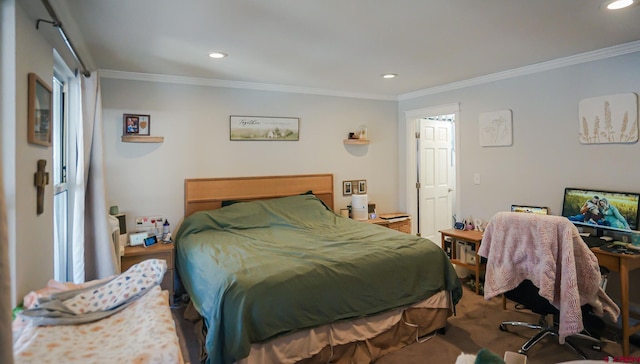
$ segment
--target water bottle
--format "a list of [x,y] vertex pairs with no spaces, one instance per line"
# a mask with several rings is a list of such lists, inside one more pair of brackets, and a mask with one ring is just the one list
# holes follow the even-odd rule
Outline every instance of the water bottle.
[[165,221],[163,225],[163,229],[162,236],[163,240],[164,238],[165,240],[170,232],[170,225],[168,221],[168,220],[165,219]]

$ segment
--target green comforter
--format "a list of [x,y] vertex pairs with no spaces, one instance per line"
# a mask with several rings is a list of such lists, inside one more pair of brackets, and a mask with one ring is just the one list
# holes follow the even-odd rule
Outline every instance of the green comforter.
[[185,219],[176,235],[177,255],[177,268],[183,283],[196,308],[204,318],[207,326],[206,348],[209,363],[231,363],[248,356],[251,343],[263,341],[279,335],[336,321],[374,314],[393,308],[408,305],[427,298],[442,290],[452,291],[455,304],[461,298],[462,290],[454,269],[443,251],[431,241],[372,224],[367,224],[338,216],[327,208],[314,195],[302,195],[269,200],[239,203],[217,210],[196,213]]

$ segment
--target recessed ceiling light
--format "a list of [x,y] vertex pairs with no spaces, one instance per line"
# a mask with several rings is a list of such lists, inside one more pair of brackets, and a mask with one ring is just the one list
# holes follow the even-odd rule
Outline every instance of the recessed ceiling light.
[[392,73],[386,73],[388,74],[383,74],[382,77],[386,79],[390,79],[395,78],[399,75]]
[[209,57],[213,58],[218,59],[224,58],[228,56],[227,54],[220,52],[213,52],[209,54]]
[[609,1],[604,4],[608,10],[616,10],[628,7],[634,4],[634,0],[612,0],[614,1]]

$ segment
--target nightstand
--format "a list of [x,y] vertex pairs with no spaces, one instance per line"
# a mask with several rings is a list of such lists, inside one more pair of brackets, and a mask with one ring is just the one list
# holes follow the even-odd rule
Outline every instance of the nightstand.
[[135,247],[129,246],[125,247],[124,255],[121,258],[121,271],[123,272],[130,268],[133,265],[148,259],[161,259],[166,261],[167,266],[167,270],[161,283],[161,289],[169,291],[170,304],[173,304],[174,286],[174,243],[166,244],[158,243],[150,247],[136,246]]
[[405,214],[396,213],[398,214],[382,214],[383,216],[392,215],[401,215],[406,217],[401,217],[388,219],[384,219],[377,217],[373,219],[369,219],[364,222],[376,224],[382,226],[395,230],[406,233],[411,234],[411,218]]

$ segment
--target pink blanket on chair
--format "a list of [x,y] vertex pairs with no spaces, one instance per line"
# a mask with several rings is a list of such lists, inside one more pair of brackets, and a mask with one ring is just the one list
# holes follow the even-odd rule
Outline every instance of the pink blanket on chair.
[[501,212],[493,217],[486,228],[478,254],[487,258],[486,275],[484,290],[484,299],[489,299],[515,288],[525,279],[531,280],[535,286],[539,288],[539,294],[559,309],[559,335],[560,343],[564,343],[564,339],[583,330],[581,306],[587,304],[593,305],[594,312],[601,316],[606,312],[615,322],[619,314],[619,309],[600,287],[601,278],[597,258],[582,240],[576,227],[564,217],[523,213]]

